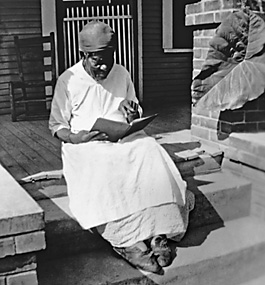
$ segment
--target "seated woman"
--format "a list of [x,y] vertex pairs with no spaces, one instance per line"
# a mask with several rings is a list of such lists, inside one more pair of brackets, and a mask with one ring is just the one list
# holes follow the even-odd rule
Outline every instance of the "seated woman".
[[71,210],[76,219],[84,229],[97,228],[99,233],[113,246],[114,250],[120,254],[135,267],[140,269],[160,274],[163,267],[172,263],[172,254],[167,242],[168,237],[178,236],[182,237],[187,229],[189,211],[193,208],[194,198],[192,194],[186,190],[186,184],[182,179],[179,172],[167,153],[153,138],[149,137],[142,130],[126,137],[115,143],[109,142],[106,134],[95,131],[90,131],[95,121],[99,117],[125,122],[142,115],[142,110],[136,97],[134,87],[127,69],[113,62],[117,39],[116,35],[110,27],[102,22],[92,21],[87,24],[79,34],[79,47],[82,57],[79,62],[65,71],[58,79],[55,90],[49,123],[52,134],[62,141],[63,172],[66,180]]

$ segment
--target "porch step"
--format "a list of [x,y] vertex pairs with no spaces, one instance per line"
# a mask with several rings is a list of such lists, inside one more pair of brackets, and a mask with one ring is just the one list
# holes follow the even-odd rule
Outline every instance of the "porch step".
[[[192,177],[187,180],[189,189],[195,194],[196,200],[195,208],[190,215],[190,228],[200,227],[204,225],[213,224],[218,227],[226,221],[249,215],[250,209],[251,184],[246,180],[236,176],[227,172],[220,172],[210,174]],[[68,206],[68,196],[64,196],[55,198],[38,200],[39,205],[43,208],[45,212],[47,249],[42,254],[43,258],[48,258],[55,257],[59,255],[71,254],[84,250],[89,251],[106,246],[106,243],[98,234],[83,230],[75,220],[72,215]],[[61,184],[61,189],[64,193],[64,189]],[[35,197],[40,197],[36,192]],[[58,191],[54,192],[58,195]]]
[[260,132],[256,133],[232,133],[230,136],[230,144],[231,146],[243,151],[252,153],[252,154],[261,158],[265,159],[265,141],[264,143],[265,137],[265,132]]
[[37,270],[40,285],[68,285],[72,284],[79,285],[83,284],[90,285],[113,285],[138,284],[153,285],[158,284],[173,285],[203,285],[208,284],[220,285],[261,284],[251,283],[252,279],[259,280],[265,280],[260,277],[264,274],[265,254],[265,227],[264,223],[253,217],[246,217],[226,222],[223,226],[214,230],[211,225],[198,229],[190,229],[180,244],[172,243],[172,248],[178,248],[176,257],[172,265],[166,268],[163,276],[147,273],[134,269],[127,263],[113,252],[110,247],[107,246],[101,249],[65,258],[47,261],[43,260],[39,261]]
[[232,133],[229,137],[229,143],[230,141],[229,149],[226,150],[226,156],[227,158],[237,162],[242,163],[249,166],[264,172],[265,170],[265,132],[260,132],[258,133]]
[[241,285],[264,285],[265,283],[265,275],[261,276],[252,280],[248,281],[245,282],[240,284]]
[[194,210],[190,214],[190,227],[199,227],[211,224],[219,224],[223,222],[250,215],[251,197],[251,182],[243,178],[224,170],[219,172],[203,175],[197,175],[186,179],[188,189],[192,191],[195,195],[195,199],[196,201]]

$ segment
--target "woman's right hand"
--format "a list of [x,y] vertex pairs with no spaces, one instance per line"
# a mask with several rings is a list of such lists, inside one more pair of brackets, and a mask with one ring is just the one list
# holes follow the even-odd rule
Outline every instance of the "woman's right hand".
[[129,123],[135,119],[139,117],[138,106],[139,105],[135,102],[127,99],[123,99],[125,100],[122,100],[118,108],[118,110],[122,112],[128,123]]
[[91,141],[104,141],[108,140],[108,136],[104,133],[97,131],[91,131],[84,130],[80,131],[76,134],[72,133],[69,135],[69,139],[71,143],[76,144],[83,143]]

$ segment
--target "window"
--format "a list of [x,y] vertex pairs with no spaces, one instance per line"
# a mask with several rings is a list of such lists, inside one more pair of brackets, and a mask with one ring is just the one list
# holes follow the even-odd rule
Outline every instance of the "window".
[[193,47],[193,31],[194,27],[185,26],[185,6],[194,2],[198,2],[198,0],[162,0],[163,26],[163,47],[165,52],[191,52]]

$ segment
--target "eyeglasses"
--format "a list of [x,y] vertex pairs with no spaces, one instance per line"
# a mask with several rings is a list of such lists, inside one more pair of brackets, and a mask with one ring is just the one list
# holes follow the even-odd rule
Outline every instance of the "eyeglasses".
[[105,50],[107,51],[98,52],[86,53],[85,56],[87,58],[89,58],[90,62],[95,66],[96,66],[111,62],[113,59],[114,51],[112,50]]

